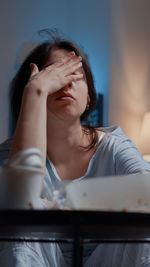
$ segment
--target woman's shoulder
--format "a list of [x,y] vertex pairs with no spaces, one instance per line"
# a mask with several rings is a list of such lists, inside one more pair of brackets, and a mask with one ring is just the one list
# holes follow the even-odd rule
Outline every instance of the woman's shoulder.
[[121,128],[121,127],[117,125],[115,126],[101,127],[96,130],[99,132],[98,136],[99,134],[99,138],[101,138],[101,132],[104,137],[104,140],[108,139],[107,140],[107,141],[110,140],[108,141],[112,140],[117,141],[118,139],[118,141],[122,139],[123,140],[130,140],[124,133]]
[[[121,150],[124,149],[129,148],[133,148],[135,149],[136,147],[132,140],[128,137],[125,134],[122,130],[120,126],[111,126],[109,127],[105,127],[99,128],[100,132],[101,132],[105,135],[103,137],[103,141],[104,142],[100,141],[100,144],[103,144],[103,149],[108,149],[109,146],[109,150],[112,150],[116,152]],[[101,139],[100,136],[99,138]]]
[[100,127],[97,129],[102,132],[107,133],[110,135],[115,136],[125,136],[120,126],[116,125],[112,125],[114,126]]

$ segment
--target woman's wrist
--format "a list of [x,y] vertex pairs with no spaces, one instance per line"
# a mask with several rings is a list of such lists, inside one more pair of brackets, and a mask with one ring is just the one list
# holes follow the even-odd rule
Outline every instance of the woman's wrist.
[[48,93],[46,91],[39,87],[38,89],[38,87],[34,88],[32,86],[28,85],[26,85],[24,89],[24,95],[28,95],[29,93],[30,97],[35,96],[36,98],[36,96],[40,97],[40,96],[45,98],[47,101]]

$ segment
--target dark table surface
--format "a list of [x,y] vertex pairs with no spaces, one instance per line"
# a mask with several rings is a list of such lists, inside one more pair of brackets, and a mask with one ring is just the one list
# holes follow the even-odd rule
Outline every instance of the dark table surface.
[[0,210],[0,240],[6,240],[9,236],[9,238],[24,239],[28,240],[29,239],[47,241],[61,241],[74,238],[74,236],[78,236],[78,237],[86,242],[150,242],[150,214],[146,213],[113,212],[89,211],[51,210]]

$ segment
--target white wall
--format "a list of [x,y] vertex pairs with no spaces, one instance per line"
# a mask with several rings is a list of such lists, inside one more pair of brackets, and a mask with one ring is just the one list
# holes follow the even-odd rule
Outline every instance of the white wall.
[[[110,73],[110,84],[109,107],[109,124],[119,124],[127,135],[134,141],[142,153],[146,154],[150,152],[150,144],[148,136],[144,137],[141,130],[143,118],[145,113],[150,111],[150,17],[149,13],[150,9],[150,0],[111,0],[111,50]],[[149,124],[150,126],[150,119]],[[150,137],[150,130],[149,135]]]
[[0,43],[0,122],[0,143],[9,136],[9,110],[8,93],[9,91],[8,86],[16,70],[16,61],[22,45],[24,42],[37,41],[37,37],[36,32],[44,28],[48,28],[57,27],[61,29],[70,37],[79,44],[83,45],[85,52],[89,53],[89,58],[93,69],[97,90],[104,94],[105,107],[106,113],[105,111],[104,122],[107,124],[109,73],[109,13],[110,11],[109,6],[110,0],[53,0],[12,0],[14,1],[6,0],[1,0],[0,17],[1,42]]

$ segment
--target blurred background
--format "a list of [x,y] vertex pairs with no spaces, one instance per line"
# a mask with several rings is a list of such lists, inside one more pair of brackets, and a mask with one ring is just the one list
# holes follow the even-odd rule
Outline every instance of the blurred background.
[[96,90],[103,95],[103,126],[114,125],[120,125],[127,136],[133,140],[143,155],[150,154],[150,86],[149,82],[150,78],[150,15],[149,17],[150,4],[150,0],[75,0],[16,0],[1,0],[0,5],[0,26],[1,38],[0,45],[0,142],[2,142],[11,135],[11,120],[9,104],[9,84],[19,67],[25,55],[37,42],[41,41],[37,33],[40,30],[46,28],[57,28],[83,48],[84,52],[88,54],[94,77]]

